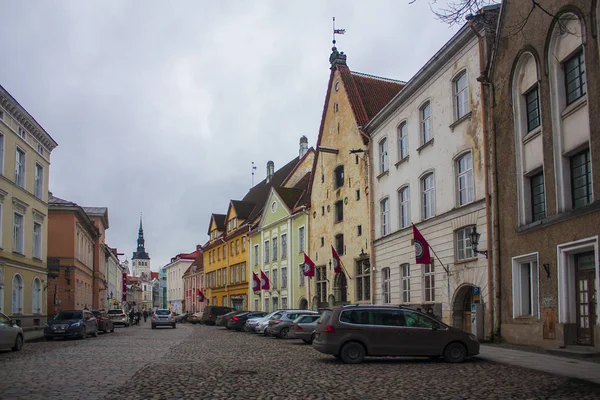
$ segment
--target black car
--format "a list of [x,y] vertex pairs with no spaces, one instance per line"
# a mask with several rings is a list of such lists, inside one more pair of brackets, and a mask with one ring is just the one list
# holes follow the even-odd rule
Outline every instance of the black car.
[[44,328],[44,335],[46,340],[51,340],[58,337],[68,338],[69,337],[76,337],[82,339],[89,335],[98,336],[98,322],[90,310],[66,310],[64,311],[60,311],[53,319],[49,321]]
[[227,322],[227,329],[234,329],[241,332],[247,320],[251,318],[258,318],[266,316],[268,314],[265,312],[244,312],[244,313],[233,315]]
[[218,316],[216,321],[216,325],[226,327],[228,330],[227,324],[228,322],[233,316],[248,312],[247,310],[234,310],[226,314]]
[[113,333],[114,331],[114,324],[106,312],[102,311],[92,311],[92,313],[96,319],[98,323],[98,331],[102,331],[104,333],[110,332]]
[[235,310],[233,308],[221,306],[207,306],[204,310],[202,315],[201,322],[207,325],[215,325],[217,320],[217,316],[223,315]]

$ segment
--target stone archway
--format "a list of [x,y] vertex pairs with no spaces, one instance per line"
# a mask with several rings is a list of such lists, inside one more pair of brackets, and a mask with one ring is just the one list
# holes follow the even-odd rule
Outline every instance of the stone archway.
[[471,305],[475,303],[473,291],[476,285],[468,284],[464,284],[458,288],[455,293],[452,305],[452,325],[468,332],[471,332]]
[[298,309],[303,310],[307,310],[308,308],[308,303],[307,299],[303,297],[304,298],[301,298],[298,304]]

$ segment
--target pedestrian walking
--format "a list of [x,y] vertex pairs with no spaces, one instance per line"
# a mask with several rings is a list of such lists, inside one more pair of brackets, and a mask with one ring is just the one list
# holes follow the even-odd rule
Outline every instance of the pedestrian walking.
[[435,316],[434,312],[432,308],[429,308],[427,311],[427,315],[434,319],[437,319],[436,314]]
[[143,313],[144,322],[148,321],[147,320],[148,314],[147,310],[144,310]]
[[134,324],[135,314],[134,310],[132,308],[129,313],[129,318],[131,326],[132,325]]

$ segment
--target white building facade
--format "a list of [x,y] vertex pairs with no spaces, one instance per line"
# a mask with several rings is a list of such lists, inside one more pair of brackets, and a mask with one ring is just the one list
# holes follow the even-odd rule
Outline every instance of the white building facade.
[[[485,145],[482,123],[484,117],[483,102],[480,86],[480,57],[478,38],[470,27],[465,25],[407,84],[365,128],[371,134],[372,196],[374,240],[375,302],[406,305],[426,311],[431,307],[438,319],[484,337],[483,322],[488,309],[488,259],[473,252],[469,235],[475,229],[481,234],[479,248],[487,248]],[[430,245],[432,263],[416,265],[412,224],[416,225]]]
[[166,307],[171,310],[179,313],[183,312],[182,309],[183,302],[185,298],[183,275],[195,260],[194,252],[190,254],[180,254],[173,258],[170,263],[163,267],[166,278]]

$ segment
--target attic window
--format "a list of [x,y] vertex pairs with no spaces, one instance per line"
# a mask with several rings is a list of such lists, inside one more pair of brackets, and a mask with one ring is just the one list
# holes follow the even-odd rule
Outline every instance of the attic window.
[[334,112],[338,113],[337,112],[339,111],[339,107],[338,103],[334,103]]
[[271,211],[274,212],[277,210],[277,204],[274,200],[271,205]]
[[336,92],[338,92],[340,87],[340,83],[338,80],[335,84],[334,88]]

